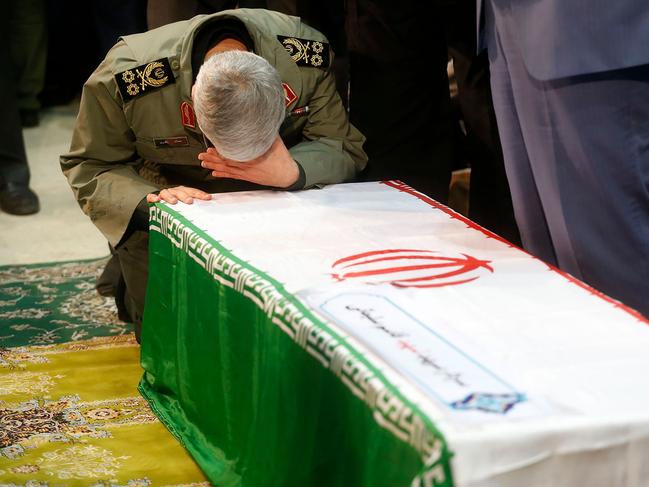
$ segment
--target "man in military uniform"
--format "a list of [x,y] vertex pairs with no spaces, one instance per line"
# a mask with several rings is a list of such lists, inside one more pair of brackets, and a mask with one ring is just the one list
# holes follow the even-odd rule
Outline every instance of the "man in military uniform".
[[82,208],[108,240],[119,263],[122,278],[114,294],[123,316],[135,322],[137,334],[142,317],[147,273],[148,217],[147,201],[192,202],[193,198],[210,199],[209,193],[260,188],[299,189],[351,180],[364,168],[367,159],[362,149],[364,137],[351,125],[336,90],[334,77],[329,68],[333,57],[325,36],[292,17],[260,9],[237,9],[177,22],[146,33],[122,37],[84,86],[79,114],[69,153],[60,156],[62,168]]

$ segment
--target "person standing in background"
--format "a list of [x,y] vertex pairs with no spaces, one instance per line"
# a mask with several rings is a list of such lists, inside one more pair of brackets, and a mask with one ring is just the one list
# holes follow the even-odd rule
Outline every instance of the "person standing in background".
[[7,213],[18,215],[26,215],[35,213],[39,211],[39,202],[37,197],[29,187],[30,174],[22,134],[20,114],[15,77],[12,67],[11,57],[12,51],[11,27],[13,12],[13,2],[5,6],[5,12],[0,17],[0,66],[4,66],[0,74],[0,128],[0,208]]
[[147,5],[147,24],[149,29],[153,29],[165,25],[182,20],[186,20],[200,14],[206,14],[219,12],[223,10],[233,9],[237,7],[237,0],[148,0]]
[[147,23],[146,19],[147,11],[147,0],[112,0],[108,2],[104,0],[91,0],[92,19],[94,22],[94,29],[99,45],[100,58],[103,58],[110,49],[118,40],[122,36],[143,32],[147,30]]
[[483,0],[478,3],[478,20],[485,20],[481,45],[487,47],[490,62],[492,92],[516,217],[525,250],[649,316],[649,49],[649,9],[645,0],[623,0],[599,5],[573,0]]
[[15,79],[16,93],[22,127],[33,127],[39,125],[39,111],[41,107],[38,96],[42,90],[44,85],[47,50],[47,36],[45,6],[44,0],[10,0],[9,19],[11,64]]
[[472,220],[517,245],[521,245],[519,232],[515,221],[510,191],[505,170],[503,157],[491,94],[488,56],[486,52],[476,53],[475,0],[441,0],[449,55],[453,61],[453,68],[458,91],[459,116],[463,123],[464,133],[459,142],[458,152],[471,166],[469,192],[469,204],[468,215]]
[[399,179],[443,203],[447,202],[449,185],[454,162],[454,122],[451,107],[447,69],[448,57],[442,16],[436,2],[373,0],[347,0],[345,19],[350,68],[350,119],[367,137],[365,148],[369,158],[368,166],[361,176],[363,180]]

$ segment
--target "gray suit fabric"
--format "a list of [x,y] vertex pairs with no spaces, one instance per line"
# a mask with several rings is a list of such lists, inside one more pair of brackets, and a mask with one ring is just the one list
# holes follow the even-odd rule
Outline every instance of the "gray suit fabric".
[[516,218],[526,250],[649,316],[649,48],[649,4],[622,0],[615,2],[564,0],[486,0],[485,39],[489,54],[493,97]]
[[[497,17],[510,20],[511,33],[519,45],[524,62],[531,75],[540,80],[556,79],[571,76],[615,70],[649,63],[649,2],[643,0],[478,0],[478,20],[485,9],[485,2],[490,2]],[[481,46],[486,47],[484,36],[480,36]]]

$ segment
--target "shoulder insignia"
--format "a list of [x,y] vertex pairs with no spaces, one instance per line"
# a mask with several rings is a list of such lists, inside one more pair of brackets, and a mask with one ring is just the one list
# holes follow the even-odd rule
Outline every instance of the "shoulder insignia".
[[115,77],[124,102],[156,90],[165,86],[175,83],[175,78],[167,58],[164,58],[118,73]]
[[330,49],[329,44],[325,42],[309,40],[292,37],[277,35],[278,40],[286,50],[295,63],[301,66],[317,67],[326,69],[329,65],[330,59]]

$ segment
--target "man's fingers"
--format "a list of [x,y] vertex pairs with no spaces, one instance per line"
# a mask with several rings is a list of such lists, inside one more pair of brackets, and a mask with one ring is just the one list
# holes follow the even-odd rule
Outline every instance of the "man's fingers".
[[172,204],[176,204],[178,200],[174,194],[168,189],[163,189],[159,194],[160,198],[168,203]]
[[189,204],[193,203],[193,199],[189,192],[190,188],[185,187],[181,186],[176,188],[171,188],[170,190],[178,199],[184,203]]
[[189,194],[190,196],[203,200],[210,200],[212,195],[201,190],[194,188],[183,188],[185,192]]
[[214,169],[223,164],[223,162],[219,160],[206,159],[202,159],[201,162],[201,166],[204,168],[210,169]]
[[242,175],[250,171],[251,166],[245,166],[240,163],[218,162],[218,163],[211,164],[210,170],[211,169],[214,171],[220,171],[229,173],[233,175]]
[[236,168],[240,166],[240,163],[234,162],[225,161],[217,159],[205,159],[201,161],[201,167],[213,170],[217,170],[223,168]]
[[216,157],[222,160],[225,160],[221,155],[216,148],[212,147],[210,147],[207,149],[207,153]]
[[222,178],[240,179],[247,180],[253,182],[253,178],[250,178],[250,175],[246,175],[243,171],[234,171],[229,168],[227,169],[218,169],[212,171],[212,176]]
[[200,160],[203,167],[209,167],[208,164],[222,163],[226,161],[216,152],[203,152],[198,155],[198,159]]
[[147,201],[150,202],[165,201],[171,204],[175,204],[179,201],[188,204],[192,204],[195,198],[203,200],[211,200],[211,194],[195,188],[181,186],[163,189],[158,196],[151,194],[147,195]]

